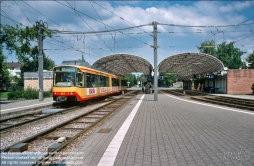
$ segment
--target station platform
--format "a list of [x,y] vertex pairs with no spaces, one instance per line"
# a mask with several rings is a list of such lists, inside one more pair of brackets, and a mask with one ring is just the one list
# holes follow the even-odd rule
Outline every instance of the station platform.
[[0,100],[0,113],[3,114],[17,111],[24,110],[24,108],[31,109],[40,107],[51,104],[54,102],[52,97],[47,97],[49,98],[44,98],[44,100],[43,101],[39,101],[39,99],[29,100]]
[[[167,94],[158,94],[158,101],[154,101],[154,94],[140,94],[119,111],[78,145],[78,147],[67,156],[63,165],[106,166],[137,166],[196,166],[220,166],[224,165],[228,166],[235,165],[254,166],[254,112],[209,104],[188,100]],[[109,133],[104,133],[98,132],[102,129],[109,129]]]

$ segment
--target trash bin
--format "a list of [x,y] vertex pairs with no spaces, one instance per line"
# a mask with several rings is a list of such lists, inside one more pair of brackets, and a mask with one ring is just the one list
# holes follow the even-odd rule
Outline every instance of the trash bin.
[[210,93],[215,93],[215,88],[210,88]]

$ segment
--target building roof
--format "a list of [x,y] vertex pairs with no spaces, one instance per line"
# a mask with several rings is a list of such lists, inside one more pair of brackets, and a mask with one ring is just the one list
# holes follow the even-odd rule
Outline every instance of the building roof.
[[7,67],[10,68],[17,67],[21,67],[21,64],[18,62],[7,62]]
[[136,72],[140,72],[148,75],[152,75],[151,74],[153,67],[150,62],[143,58],[135,55],[125,54],[113,54],[115,55],[110,55],[100,58],[100,59],[93,63],[92,68],[96,68],[106,72],[121,76],[123,76],[129,73]]
[[[24,78],[38,78],[39,76],[39,72],[24,72]],[[52,78],[53,76],[52,71],[43,71],[43,77],[46,78]]]
[[79,60],[65,60],[67,61],[63,61],[62,64],[59,65],[76,65],[80,66],[91,67],[91,66],[88,62]]

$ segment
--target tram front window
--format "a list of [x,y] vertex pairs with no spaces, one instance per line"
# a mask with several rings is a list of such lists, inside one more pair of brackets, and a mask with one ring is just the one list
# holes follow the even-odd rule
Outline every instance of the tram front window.
[[55,72],[54,75],[54,86],[62,86],[60,87],[69,86],[67,87],[71,86],[75,86],[75,72]]
[[68,87],[75,86],[76,79],[75,75],[76,71],[76,68],[72,67],[56,67],[54,70],[54,86],[57,87]]

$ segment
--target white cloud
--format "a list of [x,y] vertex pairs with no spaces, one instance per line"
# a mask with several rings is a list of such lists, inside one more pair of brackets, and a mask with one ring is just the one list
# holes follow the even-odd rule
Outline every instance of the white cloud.
[[[141,25],[151,23],[155,21],[160,23],[182,25],[221,25],[238,24],[245,21],[250,17],[247,12],[251,13],[254,5],[254,1],[239,2],[203,1],[183,3],[185,1],[180,1],[176,3],[172,2],[166,2],[160,3],[157,1],[148,3],[146,7],[139,5],[144,3],[134,1],[128,2],[94,1],[96,2],[82,1],[69,1],[69,4],[64,1],[55,2],[49,1],[24,1],[39,11],[38,12],[28,6],[22,1],[16,1],[23,10],[31,22],[29,22],[23,13],[14,2],[10,1],[3,2],[11,6],[13,11],[7,8],[2,8],[11,18],[24,24],[29,26],[39,20],[47,21],[50,29],[54,29],[74,31],[97,31],[115,28],[114,29],[130,27],[134,25]],[[225,40],[235,41],[246,35],[241,32],[230,32],[227,30],[223,33],[218,33],[217,28],[201,28],[203,27],[188,28],[159,25],[157,30],[164,33],[158,34],[159,40],[158,45],[167,47],[163,47],[158,50],[159,59],[162,59],[172,54],[188,51],[192,52],[196,50],[195,46],[208,39],[210,40],[214,39],[219,42]],[[122,32],[133,34],[124,35],[117,33],[115,39],[117,43],[116,45],[112,39],[113,33],[99,34],[101,39],[94,35],[86,35],[86,45],[95,49],[90,51],[86,48],[86,55],[92,63],[98,56],[102,56],[112,54],[108,47],[113,50],[114,48],[118,52],[130,53],[142,56],[146,58],[151,62],[153,61],[153,49],[144,43],[153,44],[153,38],[142,31],[150,32],[154,31],[152,26],[147,26]],[[73,51],[47,51],[47,55],[52,56],[51,58],[58,64],[62,61],[61,57],[79,59],[82,53]],[[67,45],[84,50],[84,45],[81,41],[79,42],[69,35],[68,37],[62,37],[62,39]],[[253,25],[245,27],[230,28],[230,30],[254,29]],[[251,37],[249,40],[242,40],[238,45],[243,45],[247,42],[254,44]],[[1,16],[2,23],[14,24],[11,21]],[[73,10],[67,7],[71,5],[78,11],[79,15]],[[104,23],[110,26],[106,28],[100,21],[100,17]],[[57,47],[52,45],[46,46],[53,49]],[[228,28],[218,28],[219,32]],[[101,4],[104,8],[100,7],[96,3]],[[126,48],[127,47],[137,47],[135,48]],[[124,48],[118,48],[118,45]],[[135,34],[140,32],[143,34]],[[173,33],[165,33],[167,32],[175,32]],[[43,13],[42,16],[39,12]]]

